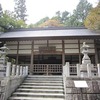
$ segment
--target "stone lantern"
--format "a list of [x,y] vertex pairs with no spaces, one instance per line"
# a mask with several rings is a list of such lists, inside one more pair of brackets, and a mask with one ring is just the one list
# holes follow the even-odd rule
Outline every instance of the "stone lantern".
[[91,62],[91,61],[88,55],[90,46],[86,45],[85,41],[84,43],[83,41],[83,46],[81,48],[81,52],[83,55],[81,67],[80,66],[81,77],[87,77],[87,65],[92,63]]
[[6,46],[6,44],[4,44],[4,46],[0,48],[0,77],[1,77],[5,76],[5,72],[6,68],[5,69],[6,65],[6,59],[7,51],[9,50]]
[[83,46],[81,48],[83,56],[82,60],[82,64],[86,64],[84,65],[88,64],[91,64],[91,61],[88,55],[90,46],[86,45],[85,41],[84,43],[83,41]]
[[7,51],[9,50],[6,45],[5,43],[4,46],[0,48],[1,50],[1,59],[2,59],[4,63],[3,62],[4,66],[6,63],[6,59]]

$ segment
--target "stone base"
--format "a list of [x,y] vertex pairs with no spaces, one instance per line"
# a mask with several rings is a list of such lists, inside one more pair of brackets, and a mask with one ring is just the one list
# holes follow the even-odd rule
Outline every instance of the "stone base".
[[88,76],[87,72],[80,72],[80,76],[83,78],[86,78]]
[[5,77],[6,76],[6,72],[0,72],[0,77]]
[[66,84],[66,92],[67,90],[66,97],[67,99],[65,100],[81,100],[81,93],[80,88],[76,88],[74,84],[74,80],[85,80],[87,82],[88,86],[88,88],[83,88],[82,90],[83,100],[100,100],[100,87],[99,89],[100,85],[100,79],[95,79],[97,78],[90,80],[92,79],[87,78],[89,79],[86,78],[82,79],[77,79],[79,78],[75,79],[74,78],[72,79],[67,79]]
[[80,67],[80,71],[83,72],[87,72],[87,64],[82,64]]
[[82,59],[82,64],[91,64],[91,60],[87,59],[83,60]]

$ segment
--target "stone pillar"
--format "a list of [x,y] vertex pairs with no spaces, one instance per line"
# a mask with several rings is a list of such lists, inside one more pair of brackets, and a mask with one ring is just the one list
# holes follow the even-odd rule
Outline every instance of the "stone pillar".
[[80,77],[80,64],[77,64],[77,76]]
[[6,75],[8,78],[11,74],[11,62],[7,62],[6,74]]
[[12,75],[13,77],[16,73],[15,74],[16,70],[15,68],[16,66],[16,65],[12,65]]
[[91,69],[92,65],[91,64],[87,64],[87,71],[88,77],[91,77],[92,76]]
[[66,62],[65,67],[66,65],[66,76],[69,77],[70,75],[70,71],[69,67],[70,69],[69,62]]
[[24,75],[23,74],[23,69],[21,65],[20,67],[20,76]]
[[28,75],[28,66],[26,66],[26,75]]
[[23,75],[26,75],[26,67],[23,67]]
[[100,77],[100,64],[97,64],[98,72],[98,77]]
[[20,75],[19,74],[19,65],[17,65],[16,70],[16,76]]
[[63,67],[63,76],[67,76],[67,69],[66,65],[64,66]]

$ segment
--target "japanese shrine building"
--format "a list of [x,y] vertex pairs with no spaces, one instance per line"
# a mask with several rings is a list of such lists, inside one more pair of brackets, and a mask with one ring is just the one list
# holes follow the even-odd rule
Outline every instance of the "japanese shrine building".
[[54,28],[44,28],[26,29],[16,29],[3,33],[0,34],[0,41],[2,42],[0,45],[2,46],[5,42],[10,50],[8,52],[8,57],[13,58],[16,60],[16,64],[22,65],[23,66],[28,65],[29,67],[29,72],[33,74],[61,74],[62,72],[62,67],[65,63],[66,62],[70,62],[70,64],[74,64],[81,63],[82,56],[84,56],[81,53],[81,49],[80,49],[84,41],[85,42],[90,46],[90,53],[89,55],[93,64],[95,64],[100,63],[100,30],[99,32],[93,31],[91,31],[85,28],[56,28],[52,27]]

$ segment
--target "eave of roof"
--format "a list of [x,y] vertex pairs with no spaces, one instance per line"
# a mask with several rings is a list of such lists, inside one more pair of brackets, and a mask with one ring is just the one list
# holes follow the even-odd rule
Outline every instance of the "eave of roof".
[[20,30],[12,31],[0,34],[0,40],[13,40],[17,39],[15,40],[28,39],[57,39],[64,38],[62,39],[67,38],[100,38],[100,32],[91,31],[87,29],[83,28],[78,28],[80,29],[76,28],[71,29],[59,28],[61,29],[57,28],[59,29],[53,28],[54,29],[50,28],[52,29],[48,28],[50,29],[34,29],[28,30],[30,29]]

